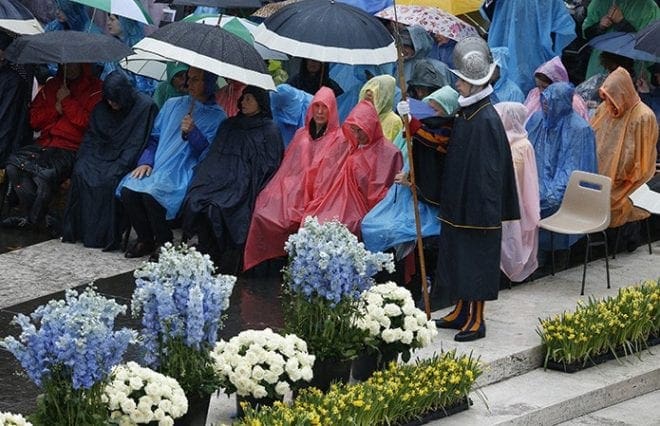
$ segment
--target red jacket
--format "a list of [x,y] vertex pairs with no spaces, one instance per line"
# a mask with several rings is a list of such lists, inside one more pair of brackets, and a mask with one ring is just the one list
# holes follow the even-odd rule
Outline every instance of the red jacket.
[[57,93],[62,84],[62,76],[58,75],[47,82],[32,103],[30,114],[30,123],[32,128],[41,132],[36,142],[43,147],[52,147],[76,151],[81,143],[88,124],[90,113],[95,106],[102,98],[102,81],[91,75],[89,66],[85,64],[81,75],[77,80],[67,82],[71,94],[61,101],[62,115],[58,113],[55,107],[57,99]]

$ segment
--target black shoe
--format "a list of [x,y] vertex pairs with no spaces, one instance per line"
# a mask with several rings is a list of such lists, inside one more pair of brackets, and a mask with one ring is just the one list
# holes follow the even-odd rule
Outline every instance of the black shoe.
[[461,331],[454,336],[454,340],[458,342],[465,342],[472,341],[486,337],[486,328],[485,323],[483,320],[480,326],[476,331],[465,330],[467,331]]
[[31,224],[28,219],[24,216],[12,216],[8,217],[1,222],[2,227],[8,228],[23,229],[28,229]]
[[149,255],[153,252],[154,248],[153,243],[147,242],[138,242],[126,251],[125,256],[127,258],[137,258]]
[[456,319],[449,321],[443,318],[436,319],[434,320],[437,328],[451,329],[455,329],[460,330],[465,324],[468,318],[463,318],[459,315]]

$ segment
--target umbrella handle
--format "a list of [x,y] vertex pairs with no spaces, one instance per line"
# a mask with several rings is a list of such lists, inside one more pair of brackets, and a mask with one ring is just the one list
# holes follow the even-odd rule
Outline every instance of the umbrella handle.
[[[402,117],[404,126],[409,165],[410,187],[413,197],[413,203],[416,231],[416,242],[420,266],[421,284],[426,315],[429,320],[431,316],[428,290],[428,286],[426,278],[426,269],[423,244],[416,182],[413,157],[412,136],[410,130],[410,123],[407,113]],[[393,1],[394,23],[394,28],[397,53],[397,64],[399,81],[401,89],[402,100],[407,100],[406,91],[406,83],[404,73],[403,75],[404,63],[402,54],[401,41],[396,6],[396,1]]]

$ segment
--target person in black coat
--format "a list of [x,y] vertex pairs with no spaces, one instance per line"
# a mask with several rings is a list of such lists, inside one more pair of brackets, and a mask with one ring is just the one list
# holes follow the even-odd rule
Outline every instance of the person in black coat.
[[458,77],[456,85],[461,108],[455,119],[449,143],[441,182],[442,194],[439,205],[442,228],[439,241],[438,271],[444,282],[450,285],[457,302],[453,311],[435,322],[439,328],[452,328],[460,330],[453,338],[457,341],[469,341],[485,337],[486,331],[484,316],[485,301],[497,299],[499,288],[502,221],[520,219],[515,177],[509,143],[500,118],[490,101],[490,95],[493,91],[489,81],[495,68],[491,53],[485,41],[478,37],[469,37],[456,44],[453,61],[457,68],[451,71]]
[[336,98],[344,93],[343,89],[333,80],[329,76],[329,68],[328,64],[303,57],[300,64],[299,73],[288,79],[287,84],[313,95],[323,86],[328,87],[333,90]]
[[151,131],[154,120],[158,110],[151,97],[137,91],[122,72],[115,71],[108,75],[103,85],[103,101],[97,104],[90,117],[89,126],[78,152],[71,179],[71,186],[63,224],[63,241],[68,242],[82,241],[86,247],[100,248],[111,250],[119,248],[122,213],[121,204],[114,194],[119,181],[136,166],[137,159],[144,148]]
[[268,92],[253,86],[247,86],[238,102],[240,111],[237,116],[228,119],[222,123],[205,159],[200,162],[196,168],[182,208],[184,240],[198,234],[198,250],[210,255],[217,264],[227,265],[231,272],[237,272],[241,264],[240,254],[236,254],[236,258],[227,259],[227,252],[242,253],[242,248],[245,243],[256,197],[279,167],[283,153],[283,143],[277,125],[272,121]]

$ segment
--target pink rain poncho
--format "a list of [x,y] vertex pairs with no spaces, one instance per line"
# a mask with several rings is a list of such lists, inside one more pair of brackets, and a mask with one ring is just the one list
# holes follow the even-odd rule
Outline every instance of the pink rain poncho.
[[[287,149],[279,169],[270,181],[257,197],[244,252],[244,270],[249,269],[266,260],[285,255],[284,245],[289,235],[299,228],[304,212],[310,200],[323,196],[334,182],[348,152],[348,146],[345,141],[339,123],[336,100],[333,91],[326,87],[322,87],[313,98],[305,118],[305,126],[297,131]],[[314,106],[320,104],[325,105],[329,110],[327,127],[323,135],[314,140],[310,133],[310,126],[312,121]]]
[[[316,216],[320,222],[337,219],[356,235],[360,236],[360,225],[363,218],[386,194],[396,175],[402,168],[403,162],[401,153],[383,134],[378,115],[373,105],[365,100],[358,103],[348,116],[341,129],[349,144],[349,153],[333,185],[327,193],[313,200],[303,216]],[[368,143],[360,145],[350,129],[351,124],[358,127],[368,136]],[[337,168],[336,164],[328,163],[326,167]],[[319,174],[325,171],[320,167]]]
[[[550,79],[553,83],[560,82],[569,82],[568,73],[561,61],[560,57],[556,56],[536,69],[535,74],[539,73],[544,75]],[[528,94],[524,104],[527,108],[529,117],[535,112],[541,110],[541,102],[540,97],[541,91],[537,86],[528,92]],[[573,108],[575,112],[587,121],[590,119],[587,106],[584,100],[576,93],[573,95]]]
[[518,199],[521,217],[519,220],[502,222],[502,231],[501,269],[511,281],[518,282],[522,281],[534,272],[538,266],[537,252],[538,248],[538,223],[540,219],[540,209],[538,177],[534,149],[527,137],[527,132],[524,125],[527,117],[527,109],[523,104],[515,102],[502,102],[494,106],[502,120],[510,145],[516,180]]

